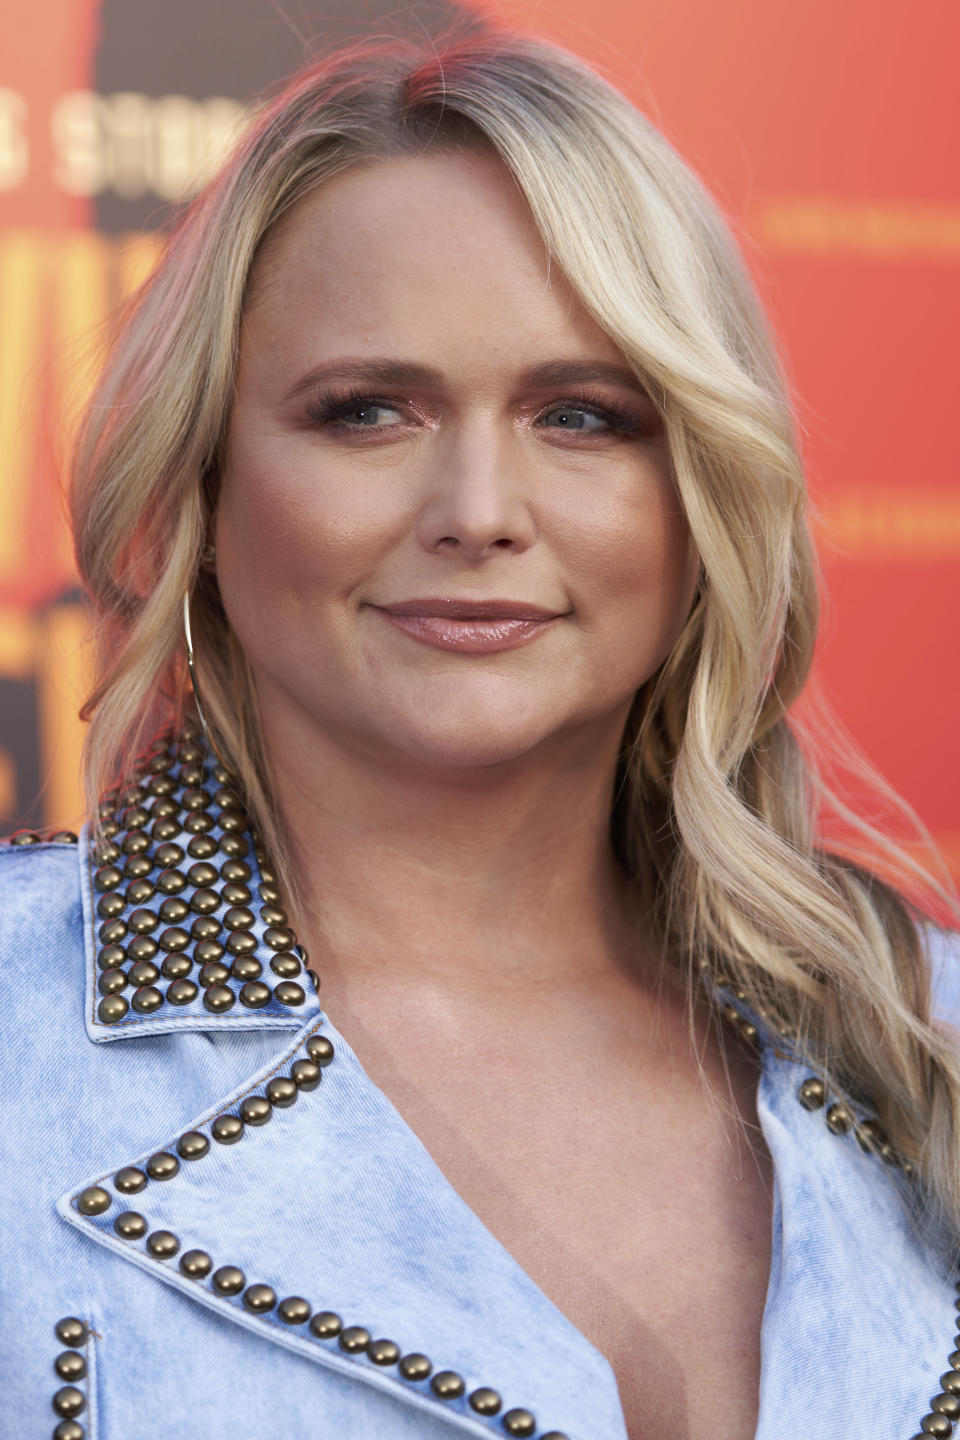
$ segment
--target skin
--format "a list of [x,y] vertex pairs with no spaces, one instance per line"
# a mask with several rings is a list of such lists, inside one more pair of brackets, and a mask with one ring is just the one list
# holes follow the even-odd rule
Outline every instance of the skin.
[[[475,908],[505,874],[530,876],[505,899],[512,933],[541,932],[548,908],[579,949],[622,888],[605,831],[616,755],[633,694],[669,653],[693,601],[698,562],[673,485],[664,433],[653,405],[635,380],[568,386],[529,383],[534,368],[557,361],[626,366],[619,349],[585,311],[547,255],[519,189],[494,157],[443,153],[356,169],[329,182],[284,220],[260,256],[247,309],[215,533],[218,579],[227,613],[254,669],[268,753],[309,893],[322,895],[327,949],[370,947],[371,935],[335,941],[339,925],[354,931],[359,902],[379,933],[395,934],[441,910],[476,943]],[[463,655],[426,647],[391,627],[373,606],[421,596],[520,599],[564,613],[548,633],[521,649],[490,655]],[[437,371],[436,383],[385,387],[390,404],[369,426],[319,423],[309,413],[324,389],[349,394],[349,383],[308,379],[319,365],[384,356],[413,361]],[[579,391],[629,412],[629,434],[582,408],[564,429],[557,409]],[[389,894],[370,902],[368,876],[373,863]],[[400,816],[407,844],[394,844]],[[514,944],[497,963],[512,967]]]
[[[217,577],[228,617],[253,667],[269,764],[309,906],[302,937],[321,976],[321,1003],[459,1192],[553,1301],[612,1360],[632,1436],[712,1436],[721,1412],[727,1440],[754,1436],[760,1319],[769,1265],[769,1173],[743,1156],[741,1124],[755,1125],[755,1070],[740,1056],[727,1064],[701,1024],[699,1069],[682,1001],[662,984],[643,939],[643,916],[612,854],[608,831],[617,751],[634,694],[671,651],[693,602],[699,562],[674,487],[663,427],[636,377],[547,384],[532,373],[551,362],[624,367],[625,359],[548,258],[521,193],[498,161],[488,155],[437,153],[355,169],[326,184],[283,219],[259,254],[245,315],[236,390],[214,529]],[[513,599],[545,606],[562,617],[530,644],[500,654],[465,654],[429,648],[393,627],[375,607],[423,596]],[[351,385],[315,373],[343,359],[399,358],[436,371],[430,381],[364,386],[383,406],[325,421],[316,409],[322,391],[348,395]],[[628,429],[613,428],[596,410],[614,403],[630,416]],[[700,1256],[688,1291],[676,1257]],[[571,1056],[592,1056],[571,1087]],[[643,1095],[643,1125],[622,1124]],[[703,1357],[688,1398],[689,1354]],[[704,1097],[703,1073],[727,1101]],[[496,1086],[474,1083],[494,1067]]]

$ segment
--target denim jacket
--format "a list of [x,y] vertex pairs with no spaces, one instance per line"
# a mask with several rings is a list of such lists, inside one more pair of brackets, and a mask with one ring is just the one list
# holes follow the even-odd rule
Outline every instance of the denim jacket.
[[[0,1191],[0,1435],[23,1440],[138,1440],[327,1437],[337,1440],[528,1436],[538,1440],[627,1440],[615,1376],[607,1360],[554,1305],[469,1208],[321,1010],[267,867],[261,864],[223,779],[188,746],[177,758],[161,753],[107,822],[108,844],[94,855],[88,832],[0,846],[0,1016],[2,1020],[3,1176]],[[772,1263],[763,1322],[758,1440],[897,1440],[954,1432],[957,1277],[910,1223],[898,1190],[912,1183],[869,1116],[841,1107],[736,996],[720,995],[763,1054],[757,1109],[775,1169]],[[960,953],[951,939],[935,953],[937,1009],[948,1021],[960,1015]]]

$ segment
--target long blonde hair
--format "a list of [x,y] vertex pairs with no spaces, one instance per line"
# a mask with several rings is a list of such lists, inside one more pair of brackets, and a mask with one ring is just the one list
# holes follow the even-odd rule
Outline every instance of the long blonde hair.
[[[436,43],[365,41],[306,69],[260,112],[227,166],[182,216],[155,271],[122,316],[77,447],[72,493],[79,565],[108,638],[109,661],[88,706],[87,775],[93,813],[102,790],[129,775],[135,756],[154,727],[177,722],[187,702],[180,602],[190,590],[205,706],[261,835],[294,889],[282,818],[274,808],[250,671],[221,606],[215,582],[200,566],[230,407],[240,322],[254,256],[280,217],[329,177],[355,165],[442,148],[494,149],[521,187],[547,248],[586,308],[640,373],[665,422],[678,490],[704,566],[696,603],[670,657],[637,697],[624,739],[611,832],[622,864],[647,893],[664,948],[685,978],[717,969],[849,1097],[871,1102],[895,1149],[919,1174],[928,1209],[960,1234],[960,1064],[954,1039],[931,1024],[929,963],[918,913],[863,866],[827,853],[818,840],[818,797],[825,793],[785,716],[808,676],[817,624],[817,577],[805,518],[805,486],[791,405],[774,343],[731,231],[703,186],[654,126],[612,86],[566,51],[533,39],[477,30]],[[865,822],[856,822],[866,842],[881,841]]]

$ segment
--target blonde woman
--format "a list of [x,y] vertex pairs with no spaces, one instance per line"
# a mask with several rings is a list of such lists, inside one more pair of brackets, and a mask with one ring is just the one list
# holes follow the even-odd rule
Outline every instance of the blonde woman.
[[78,451],[73,505],[78,559],[108,643],[104,672],[88,708],[92,821],[79,838],[16,836],[1,857],[8,1158],[4,1168],[4,1414],[17,1436],[106,1440],[317,1435],[353,1440],[462,1434],[580,1440],[897,1440],[953,1433],[960,1406],[954,1267],[960,1219],[956,949],[885,883],[819,847],[812,778],[787,718],[809,667],[816,622],[815,582],[789,404],[765,323],[730,234],[704,189],[653,126],[602,78],[551,45],[485,31],[433,47],[364,43],[304,72],[260,115],[226,168],[188,212],[119,328]]

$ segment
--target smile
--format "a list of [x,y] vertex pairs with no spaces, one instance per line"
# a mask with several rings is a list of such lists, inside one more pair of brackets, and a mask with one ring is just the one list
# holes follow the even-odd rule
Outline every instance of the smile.
[[562,614],[518,602],[441,600],[404,602],[386,607],[374,606],[391,625],[423,644],[467,654],[495,653],[526,645],[548,631],[562,618]]

